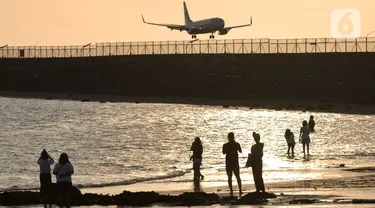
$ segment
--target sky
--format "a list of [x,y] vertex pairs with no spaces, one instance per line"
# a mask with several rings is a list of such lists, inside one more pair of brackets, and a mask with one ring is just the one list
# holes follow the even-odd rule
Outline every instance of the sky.
[[[184,24],[183,5],[182,0],[0,0],[0,47],[6,44],[14,46],[53,45],[84,45],[89,43],[146,41],[188,40],[192,37],[185,32],[171,31],[164,27],[160,27],[144,24],[141,17],[142,13],[147,21],[161,23]],[[263,38],[283,39],[288,38],[317,38],[332,37],[331,30],[332,11],[336,9],[356,9],[360,15],[360,20],[355,19],[355,28],[360,32],[360,36],[364,36],[375,30],[375,0],[233,0],[229,1],[219,0],[186,0],[191,19],[198,20],[214,17],[223,18],[226,26],[248,24],[251,15],[253,22],[253,26],[244,28],[234,29],[224,36],[215,35],[216,39],[240,39]],[[197,35],[201,39],[208,39],[210,34]],[[336,17],[341,13],[335,13]],[[375,36],[374,32],[369,36]]]

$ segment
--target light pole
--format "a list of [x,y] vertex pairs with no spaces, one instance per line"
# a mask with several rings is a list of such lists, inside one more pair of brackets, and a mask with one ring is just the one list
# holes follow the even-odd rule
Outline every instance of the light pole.
[[375,30],[374,30],[370,32],[366,35],[366,52],[368,52],[368,36],[372,34],[373,33],[375,33]]
[[37,44],[41,42],[44,38],[45,37],[41,36],[40,40],[38,40],[35,44],[36,47],[37,45]]
[[375,30],[374,30],[370,32],[366,35],[366,38],[373,33],[375,33]]
[[42,35],[40,39],[40,40],[37,41],[34,46],[34,57],[36,57],[36,48],[37,44],[41,42],[42,41],[44,37]]
[[[84,56],[84,48],[87,47],[91,45],[91,43],[88,43],[88,44],[82,46],[82,56]],[[90,56],[90,50],[89,50],[89,56]],[[91,49],[89,48],[89,49]]]
[[[6,48],[8,45],[8,44],[1,46],[0,49]],[[1,53],[2,57],[4,57],[4,53],[3,52]]]

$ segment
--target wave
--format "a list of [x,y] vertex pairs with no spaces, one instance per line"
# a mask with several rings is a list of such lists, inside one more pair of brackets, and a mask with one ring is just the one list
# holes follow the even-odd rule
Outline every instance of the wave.
[[189,171],[187,170],[183,170],[179,171],[174,171],[169,173],[165,175],[149,177],[145,177],[132,179],[123,181],[106,183],[96,184],[76,184],[75,186],[78,188],[87,188],[106,187],[111,186],[128,185],[142,182],[146,182],[160,180],[174,178],[183,176]]
[[[73,185],[80,189],[85,188],[91,188],[104,187],[113,186],[128,185],[143,182],[155,181],[160,180],[174,178],[183,176],[187,173],[191,171],[187,169],[188,170],[179,170],[168,173],[164,175],[157,176],[145,177],[138,178],[127,180],[115,182],[102,183],[98,184],[75,184]],[[6,188],[0,188],[0,192],[11,191],[34,191],[39,190],[39,186],[37,187],[34,186],[26,187],[12,186],[14,187]]]

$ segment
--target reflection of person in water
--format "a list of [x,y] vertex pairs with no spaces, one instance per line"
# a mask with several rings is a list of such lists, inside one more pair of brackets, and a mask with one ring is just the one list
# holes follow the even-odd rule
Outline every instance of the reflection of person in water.
[[309,138],[310,130],[308,126],[307,128],[307,122],[305,119],[302,124],[302,126],[300,130],[300,134],[299,139],[301,143],[302,141],[303,147],[303,152],[305,157],[305,146],[307,146],[307,153],[309,156],[309,150],[310,136]]
[[262,168],[263,164],[262,160],[263,154],[263,150],[264,144],[262,143],[260,143],[260,135],[254,132],[253,133],[253,137],[256,143],[257,144],[252,145],[251,149],[252,161],[252,171],[254,179],[256,190],[256,192],[261,192],[259,191],[265,192],[264,182],[262,176]]
[[199,137],[196,137],[194,142],[193,142],[191,147],[191,151],[193,151],[193,155],[191,156],[190,160],[193,160],[194,179],[194,181],[199,181],[199,179],[203,180],[204,178],[200,171],[200,168],[202,160],[203,147],[201,141]]
[[234,138],[234,134],[235,133],[232,132],[228,133],[228,138],[229,142],[223,145],[223,154],[226,154],[226,170],[228,178],[228,183],[230,190],[230,194],[232,195],[233,194],[232,181],[232,174],[234,173],[235,177],[236,177],[239,188],[239,193],[241,196],[242,192],[242,188],[240,174],[238,156],[238,152],[242,153],[242,150],[240,144],[235,141]]
[[308,126],[310,130],[310,132],[314,132],[315,130],[314,131],[315,123],[314,118],[311,114],[308,124]]
[[285,134],[284,136],[287,142],[288,148],[287,154],[289,155],[290,153],[290,148],[292,152],[292,156],[294,156],[294,148],[295,144],[294,135],[291,131],[290,129],[286,129]]

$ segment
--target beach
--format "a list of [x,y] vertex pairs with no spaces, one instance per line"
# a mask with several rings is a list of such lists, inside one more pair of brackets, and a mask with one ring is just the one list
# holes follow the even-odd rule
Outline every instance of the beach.
[[[0,192],[26,190],[35,191],[39,188],[37,160],[42,149],[46,148],[56,160],[61,152],[67,152],[76,171],[73,177],[73,184],[80,189],[83,194],[90,193],[116,195],[126,190],[131,192],[154,191],[161,194],[177,195],[187,192],[199,191],[216,194],[226,199],[229,195],[222,145],[227,141],[226,136],[229,131],[233,131],[237,140],[244,150],[239,156],[244,195],[255,191],[251,170],[244,167],[250,147],[254,142],[251,137],[251,132],[256,131],[261,134],[261,141],[265,143],[263,176],[267,192],[274,193],[278,197],[261,206],[284,207],[299,207],[289,202],[296,200],[308,207],[315,207],[308,204],[312,201],[324,207],[371,207],[371,204],[353,204],[353,199],[375,199],[374,192],[375,187],[373,162],[375,158],[374,145],[374,117],[371,106],[328,104],[271,103],[258,101],[249,103],[242,101],[209,101],[192,99],[150,98],[54,94],[35,93],[11,94],[0,96],[0,106],[3,110],[0,117],[1,156],[1,167],[5,172],[1,175]],[[297,143],[294,157],[287,156],[284,130],[289,127],[296,135],[303,120],[313,114],[317,122],[316,131],[312,134],[311,155],[307,158],[303,157],[301,144]],[[201,136],[204,147],[202,173],[206,176],[197,189],[192,182],[192,166],[189,160],[191,144],[195,136]],[[233,179],[234,193],[238,198],[237,183]],[[214,206],[229,206],[228,203]]]

